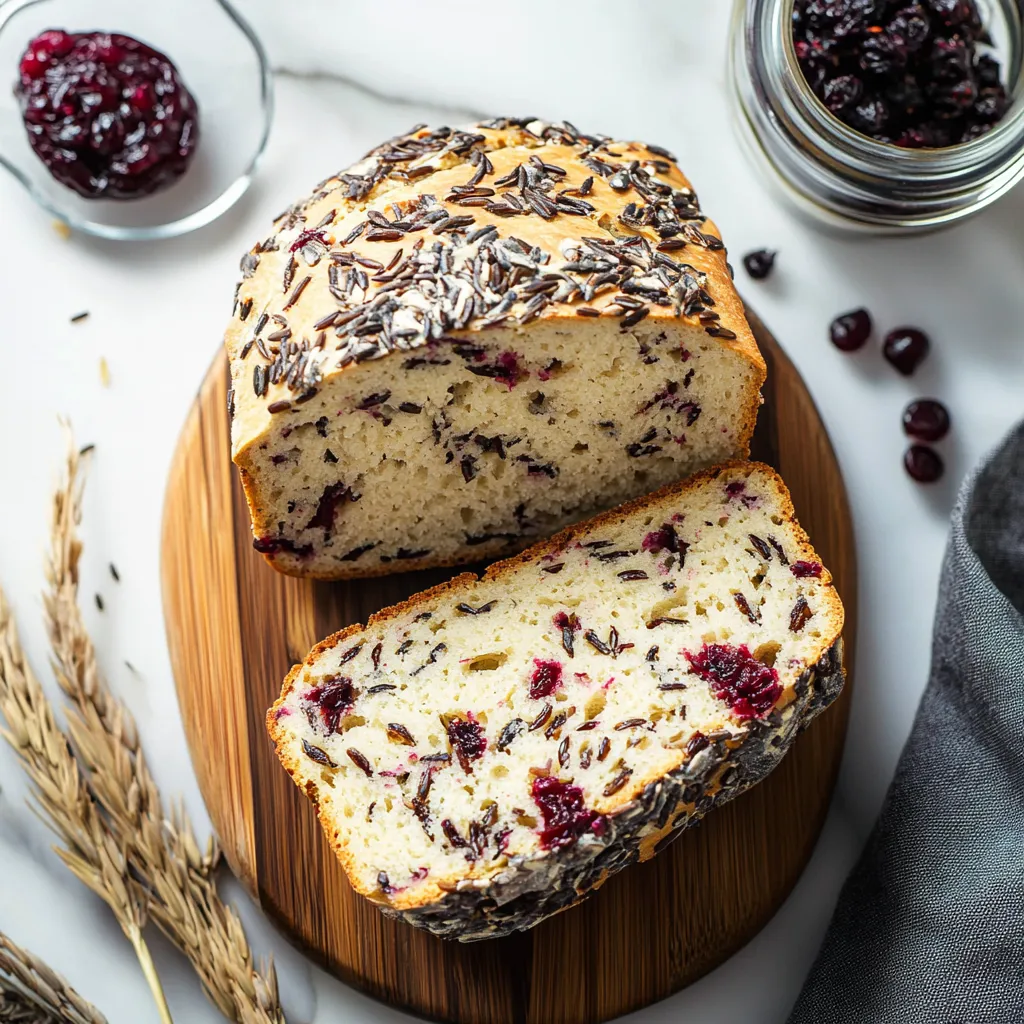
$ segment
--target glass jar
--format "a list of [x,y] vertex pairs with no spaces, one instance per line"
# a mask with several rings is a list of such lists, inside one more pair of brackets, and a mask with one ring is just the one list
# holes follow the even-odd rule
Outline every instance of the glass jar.
[[1022,17],[1020,0],[981,0],[979,7],[994,41],[994,56],[1000,61],[1011,106],[1002,120],[986,134],[965,143],[939,149],[909,149],[877,141],[850,128],[832,115],[813,93],[797,61],[791,29],[794,0],[735,0],[730,53],[730,79],[740,132],[754,161],[800,211],[835,228],[865,232],[903,234],[940,228],[974,214],[1004,194],[1024,176],[1024,69],[1022,65]]

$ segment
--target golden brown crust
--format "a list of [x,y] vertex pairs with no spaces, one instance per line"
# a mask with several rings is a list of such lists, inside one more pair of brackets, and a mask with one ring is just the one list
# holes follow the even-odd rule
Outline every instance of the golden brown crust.
[[[632,293],[650,323],[676,319],[706,331],[748,363],[754,384],[743,397],[737,454],[747,455],[766,371],[734,287],[716,226],[701,213],[689,182],[666,152],[642,143],[582,135],[567,125],[527,125],[503,118],[446,135],[423,128],[378,147],[361,164],[320,184],[313,196],[277,219],[275,233],[243,258],[243,277],[224,342],[231,358],[234,414],[231,442],[257,536],[273,535],[276,525],[262,503],[252,452],[270,432],[277,407],[293,405],[340,375],[359,372],[362,349],[378,338],[378,355],[405,352],[425,342],[425,337],[390,338],[385,330],[362,334],[342,324],[320,327],[331,314],[365,308],[396,283],[372,268],[388,268],[401,250],[405,261],[415,245],[466,241],[470,233],[493,226],[501,239],[515,238],[545,255],[544,273],[566,266],[566,244],[586,247],[585,238],[610,246],[641,239],[648,257],[688,268],[708,302],[680,286],[668,299],[648,299],[647,292]],[[607,317],[631,316],[629,309],[617,304],[621,286],[611,281],[590,297],[579,289],[549,297],[539,310],[530,310],[525,293],[508,307],[504,321],[478,311],[464,324],[457,320],[441,324],[445,338],[467,339],[497,321],[518,325],[528,346],[531,323],[578,320],[577,310],[584,305]],[[497,184],[520,166],[536,171],[533,160],[557,169],[541,203],[562,199],[591,207],[584,215],[559,211],[545,218],[522,197],[536,197],[537,189]],[[379,225],[384,222],[406,224],[439,211],[445,216],[473,219],[462,231],[436,231],[437,222],[406,232]],[[366,288],[342,296],[331,274],[339,269],[338,259],[366,261],[354,266],[366,275]],[[509,217],[485,206],[508,203],[507,195],[527,211]],[[479,176],[478,187],[494,195],[467,198],[456,191]],[[451,564],[454,558],[417,559],[415,568]],[[496,298],[507,297],[513,286],[499,282],[488,289]],[[498,543],[477,549],[482,559],[508,549]],[[423,215],[409,212],[426,196],[436,201]],[[387,574],[387,566],[357,570],[360,576]],[[261,375],[262,394],[255,393],[255,375]],[[606,178],[594,168],[619,169]],[[338,579],[340,569],[319,576]],[[295,573],[318,578],[298,566]],[[522,292],[522,276],[514,284]]]
[[[540,557],[566,549],[580,533],[621,523],[635,513],[647,510],[724,475],[763,475],[776,492],[782,516],[794,531],[799,559],[819,561],[807,535],[796,520],[790,494],[778,472],[762,463],[737,460],[714,467],[565,529],[520,554],[490,566],[482,576],[467,572],[371,615],[365,626],[357,622],[317,643],[302,664],[295,665],[285,679],[281,695],[267,713],[267,727],[284,767],[299,785],[304,773],[283,747],[284,732],[279,726],[277,716],[305,666],[314,667],[321,655],[356,634],[395,619],[451,593],[466,590],[481,581],[496,581]],[[844,618],[842,603],[831,584],[832,576],[824,566],[819,580],[824,586],[819,614],[825,625],[820,640],[808,662],[809,671],[840,641]],[[454,876],[440,876],[412,893],[395,895],[387,902],[396,910],[411,910],[443,899],[447,890],[443,887],[459,880]],[[594,808],[609,816],[630,806],[649,785],[665,774],[659,770],[634,777],[616,795]],[[321,822],[336,853],[346,870],[352,858],[338,830],[321,814]],[[657,844],[673,830],[667,826],[641,843],[640,860],[653,856]],[[356,870],[348,871],[353,887],[363,895],[379,901],[380,892],[360,884]],[[776,703],[780,710],[794,702],[796,695],[791,682]],[[706,795],[713,798],[718,782],[713,775],[705,788]],[[680,802],[672,815],[693,809],[692,803]],[[679,764],[686,759],[680,750]]]

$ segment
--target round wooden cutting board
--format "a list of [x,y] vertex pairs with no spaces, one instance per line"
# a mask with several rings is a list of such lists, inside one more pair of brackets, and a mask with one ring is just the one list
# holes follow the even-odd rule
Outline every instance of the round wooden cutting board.
[[792,491],[797,514],[832,573],[846,606],[847,687],[842,697],[803,734],[777,770],[765,782],[711,815],[651,862],[626,869],[585,902],[516,937],[466,945],[446,941],[391,920],[353,892],[323,837],[311,806],[280,767],[265,731],[264,716],[289,668],[322,637],[461,570],[434,570],[338,584],[306,582],[279,575],[253,550],[245,500],[229,458],[226,359],[216,358],[183,429],[168,485],[163,531],[162,572],[166,625],[181,709],[198,781],[231,867],[284,932],[336,976],[395,1006],[438,1020],[474,1024],[581,1024],[606,1020],[662,999],[708,972],[750,939],[771,917],[799,878],[821,828],[839,765],[848,714],[856,603],[855,550],[844,484],[828,437],[802,379],[761,322],[750,319],[770,371],[753,454],[779,469]]

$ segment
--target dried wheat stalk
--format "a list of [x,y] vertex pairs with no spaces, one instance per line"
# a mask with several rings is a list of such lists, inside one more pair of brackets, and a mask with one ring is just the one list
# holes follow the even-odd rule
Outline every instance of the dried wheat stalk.
[[47,1012],[43,1012],[30,1001],[16,993],[11,993],[0,991],[0,1022],[7,1024],[61,1024],[60,1020]]
[[66,980],[29,952],[18,946],[4,934],[0,932],[0,1023],[5,1024],[107,1024],[106,1018],[68,984]]
[[211,1000],[225,1016],[242,1024],[286,1024],[279,1002],[273,963],[258,971],[238,917],[219,897],[213,875],[220,854],[212,842],[201,852],[186,814],[179,808],[167,815],[140,745],[132,714],[109,690],[98,668],[95,650],[84,625],[78,603],[78,563],[82,549],[77,530],[81,517],[81,488],[78,452],[70,444],[64,481],[53,498],[51,548],[47,566],[48,587],[44,601],[56,679],[72,705],[68,715],[70,736],[89,788],[148,897],[148,909],[154,921],[190,960]]
[[7,599],[0,589],[0,712],[8,727],[0,733],[16,752],[33,786],[34,809],[61,842],[54,850],[76,877],[107,903],[126,936],[130,939],[165,1024],[172,1020],[142,930],[146,917],[145,897],[134,880],[123,845],[115,839],[91,797],[63,731],[56,724],[51,705],[25,657]]

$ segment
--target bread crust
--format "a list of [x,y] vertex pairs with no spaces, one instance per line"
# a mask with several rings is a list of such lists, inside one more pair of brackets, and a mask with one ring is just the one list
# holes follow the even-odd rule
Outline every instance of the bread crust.
[[[737,414],[737,456],[747,457],[766,370],[734,286],[717,226],[701,213],[689,181],[666,151],[641,143],[584,135],[568,126],[504,118],[474,126],[462,132],[421,128],[373,149],[359,164],[320,183],[313,195],[276,219],[274,233],[247,253],[225,344],[232,364],[232,457],[239,469],[256,537],[272,536],[278,529],[254,455],[278,424],[274,417],[300,414],[304,398],[363,367],[360,338],[382,338],[381,333],[352,337],[344,327],[320,328],[325,316],[342,308],[329,276],[337,254],[385,267],[418,239],[436,240],[430,229],[392,239],[388,229],[369,228],[350,241],[345,240],[371,217],[391,219],[429,195],[451,217],[472,216],[474,231],[492,226],[502,238],[514,237],[552,257],[547,266],[557,267],[566,244],[591,238],[611,244],[642,238],[655,256],[683,263],[699,276],[710,303],[701,308],[718,319],[703,321],[673,305],[646,304],[646,323],[681,322],[711,335],[746,366],[749,380]],[[493,170],[480,181],[500,201],[505,194],[491,186],[531,158],[566,172],[558,182],[559,192],[593,179],[585,197],[574,197],[592,208],[586,215],[555,214],[548,219],[532,211],[511,217],[478,205],[467,206],[457,192],[486,159]],[[498,322],[516,325],[526,351],[537,324],[580,323],[577,311],[583,304],[605,317],[621,317],[628,311],[616,304],[614,287],[583,303],[577,291],[528,315],[525,295],[509,306],[507,320],[475,315],[465,324],[443,329],[444,339],[468,340]],[[326,572],[305,568],[299,559],[267,558],[276,569],[297,576],[328,579],[385,575],[402,569],[449,565],[509,553],[508,543],[486,543],[458,556],[427,556],[397,565],[341,566]],[[635,162],[640,173],[693,202],[677,219],[660,225],[636,222],[629,208],[654,208],[633,186],[615,187],[593,167],[632,167]],[[385,341],[368,358],[404,355],[430,340],[420,337]],[[262,353],[301,342],[311,345],[308,353],[270,360]],[[370,277],[361,301],[365,306],[391,285]],[[260,372],[271,378],[257,395],[254,380]],[[658,245],[685,244],[670,254],[657,251]],[[302,373],[285,372],[302,359]],[[294,254],[291,250],[307,235],[311,239]],[[423,154],[406,160],[395,158],[405,152]],[[633,344],[632,336],[624,330],[623,344]]]
[[[603,837],[587,835],[570,847],[536,853],[490,879],[435,879],[412,893],[400,893],[390,898],[360,885],[345,839],[317,805],[321,826],[356,890],[379,905],[384,912],[447,938],[475,941],[529,928],[590,894],[610,875],[633,861],[649,859],[713,807],[729,800],[765,777],[783,757],[797,734],[838,696],[844,683],[842,633],[844,611],[826,567],[820,579],[825,586],[820,607],[821,638],[803,673],[786,688],[768,718],[745,722],[746,732],[712,739],[710,746],[669,772],[635,777],[602,810],[612,825]],[[266,715],[267,729],[287,772],[316,804],[315,795],[304,782],[308,767],[290,753],[278,714],[305,668],[315,666],[320,656],[358,633],[407,614],[442,597],[468,590],[480,580],[495,581],[514,573],[518,567],[567,548],[581,532],[622,522],[633,514],[670,503],[680,495],[722,477],[734,479],[760,474],[776,492],[781,515],[793,531],[798,558],[820,562],[805,532],[796,521],[790,495],[777,471],[762,463],[733,461],[699,473],[568,528],[518,555],[490,566],[482,576],[467,572],[376,613],[365,624],[353,624],[319,642],[302,663],[294,666],[284,681],[281,695]]]

